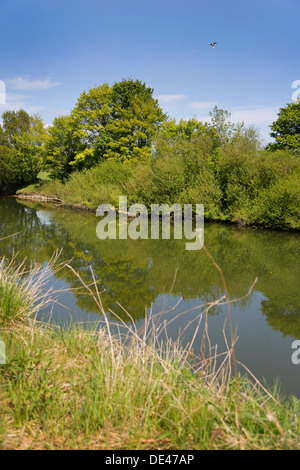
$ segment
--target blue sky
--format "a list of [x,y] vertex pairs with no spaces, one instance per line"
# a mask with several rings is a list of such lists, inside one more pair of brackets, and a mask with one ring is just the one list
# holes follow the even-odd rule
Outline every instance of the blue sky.
[[[300,0],[219,0],[210,1],[196,0],[81,0],[0,0],[0,79],[6,84],[6,103],[0,106],[0,115],[6,109],[25,109],[31,113],[39,113],[46,124],[51,124],[55,116],[70,112],[82,91],[107,82],[111,84],[124,78],[139,79],[151,86],[163,109],[170,117],[187,119],[195,116],[201,120],[207,120],[214,105],[229,111],[233,122],[244,122],[258,127],[265,141],[269,140],[269,125],[275,120],[280,107],[292,101],[292,83],[300,79],[300,27]],[[214,50],[208,45],[213,41],[218,41]]]

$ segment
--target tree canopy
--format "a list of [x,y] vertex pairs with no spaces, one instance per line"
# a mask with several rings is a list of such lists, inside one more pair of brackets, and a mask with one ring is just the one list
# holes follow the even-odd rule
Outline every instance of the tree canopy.
[[82,93],[69,116],[56,118],[49,129],[46,145],[47,161],[49,166],[53,168],[54,175],[63,178],[73,171],[91,167],[107,159],[136,162],[149,160],[151,156],[151,146],[153,138],[166,117],[158,103],[153,97],[153,89],[138,80],[124,79],[120,82],[116,82],[112,87],[105,83]]
[[[37,181],[38,172],[45,167],[50,171],[50,176],[65,182],[72,172],[86,170],[105,162],[131,163],[135,169],[139,165],[145,165],[148,169],[160,165],[164,166],[164,171],[174,173],[174,167],[178,166],[178,180],[191,181],[203,164],[203,159],[209,161],[209,174],[202,177],[208,181],[217,167],[222,189],[226,188],[228,177],[227,159],[237,164],[242,155],[247,155],[248,160],[262,158],[263,156],[258,130],[251,126],[247,127],[242,123],[232,123],[230,113],[215,106],[210,113],[211,123],[201,122],[196,118],[177,121],[168,117],[163,111],[153,96],[153,89],[141,81],[128,78],[110,85],[106,83],[82,92],[69,115],[55,117],[51,126],[46,129],[39,115],[30,116],[25,110],[3,112],[0,128],[0,193],[13,192],[17,189]],[[267,146],[268,150],[287,150],[287,153],[298,154],[300,149],[300,99],[281,109],[276,120],[271,127],[275,142]],[[176,184],[170,180],[170,195]],[[180,165],[183,161],[185,166],[184,173]],[[212,185],[211,194],[217,194]]]
[[300,98],[296,101],[291,102],[293,103],[288,103],[285,107],[281,108],[278,114],[278,118],[270,127],[272,131],[269,135],[276,140],[267,146],[268,150],[286,149],[291,151],[296,154],[300,154]]
[[2,115],[2,126],[0,126],[0,193],[10,193],[23,186],[34,182],[43,164],[44,144],[46,133],[43,122],[40,116],[36,115],[31,116],[25,111],[21,109],[18,111],[5,111]]

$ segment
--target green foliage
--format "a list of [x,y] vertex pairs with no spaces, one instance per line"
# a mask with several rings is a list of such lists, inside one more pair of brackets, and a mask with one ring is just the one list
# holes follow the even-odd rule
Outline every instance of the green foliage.
[[140,203],[149,206],[150,201],[156,200],[154,196],[158,194],[158,189],[154,180],[154,174],[152,168],[148,165],[140,163],[133,166],[131,174],[124,186],[123,190],[123,194],[127,195],[128,203],[133,203],[131,204]]
[[44,144],[46,136],[46,131],[42,119],[38,115],[30,116],[30,128],[25,132],[23,132],[15,138],[17,145],[19,160],[23,168],[23,173],[25,180],[32,181],[36,180],[38,174],[43,166],[44,152]]
[[153,175],[157,194],[153,193],[153,201],[171,204],[176,203],[185,204],[205,204],[206,217],[211,217],[212,213],[216,214],[220,196],[220,191],[217,182],[214,177],[213,170],[212,154],[214,149],[214,143],[212,138],[214,134],[209,127],[193,119],[188,121],[180,121],[177,125],[172,121],[163,126],[159,134],[156,144],[155,159],[152,165]]
[[166,117],[159,106],[157,101],[152,96],[153,90],[138,80],[127,79],[116,83],[111,87],[105,83],[82,93],[70,115],[56,118],[49,129],[46,144],[47,164],[52,170],[52,175],[63,180],[72,172],[90,168],[106,160],[117,160],[123,162],[149,162],[151,157],[152,143],[159,127]]
[[223,218],[231,219],[232,211],[235,211],[238,206],[245,197],[251,197],[252,186],[251,183],[251,175],[253,168],[253,163],[257,158],[257,154],[249,151],[249,149],[241,149],[238,140],[223,147],[218,148],[214,155],[213,162],[214,173],[222,194],[221,199],[221,206]]
[[278,114],[278,119],[270,126],[272,131],[270,134],[275,140],[275,142],[268,145],[267,149],[272,151],[278,149],[286,149],[291,151],[298,155],[300,152],[300,99],[291,103],[288,103],[285,107],[281,108]]
[[[153,90],[138,81],[124,80],[111,88],[106,84],[83,93],[70,116],[57,118],[49,130],[45,145],[48,165],[52,167],[52,175],[60,178],[66,184],[46,183],[36,190],[58,197],[68,203],[95,208],[101,203],[111,203],[117,205],[119,195],[127,195],[129,203],[144,203],[149,209],[152,204],[204,204],[206,219],[235,221],[244,224],[257,224],[275,228],[300,229],[299,216],[297,208],[300,204],[298,186],[300,162],[293,153],[285,149],[270,152],[262,149],[258,132],[254,127],[230,123],[230,113],[216,107],[211,114],[212,124],[199,123],[195,118],[185,121],[163,120],[164,116],[152,96]],[[4,159],[0,157],[2,167],[9,171]],[[146,108],[145,120],[141,119]]]
[[244,133],[225,145],[215,148],[209,137],[195,134],[188,142],[185,138],[172,139],[164,134],[159,136],[156,142],[155,157],[150,164],[123,163],[116,160],[109,160],[99,164],[90,169],[72,173],[64,185],[56,181],[46,182],[38,188],[25,188],[24,192],[37,191],[50,196],[59,198],[68,203],[96,209],[100,203],[110,203],[117,206],[119,195],[126,195],[129,203],[143,203],[149,208],[154,204],[192,204],[195,209],[195,204],[204,204],[204,214],[207,219],[235,221],[244,225],[253,224],[275,228],[300,229],[299,212],[300,203],[299,184],[300,162],[287,151],[279,150],[275,152],[258,151],[251,137],[248,142]]
[[108,139],[106,135],[105,129],[111,118],[112,98],[112,89],[106,82],[102,85],[91,89],[87,92],[84,91],[80,96],[75,107],[71,112],[70,119],[71,136],[73,140],[73,151],[69,160],[71,166],[70,171],[77,169],[89,168],[103,159],[103,155],[106,149]]
[[3,123],[3,127],[0,126],[0,193],[13,193],[19,188],[35,181],[39,172],[43,166],[44,150],[44,142],[46,134],[42,119],[37,115],[30,116],[22,109],[17,112],[13,111],[7,111],[2,114]]
[[[297,450],[299,440],[299,400],[292,395],[288,400],[280,396],[276,390],[270,394],[257,382],[254,387],[249,379],[239,377],[226,382],[225,373],[226,361],[223,366],[223,380],[197,356],[191,351],[182,360],[182,352],[174,341],[165,351],[154,347],[154,342],[139,340],[129,329],[125,345],[121,332],[111,336],[103,330],[84,330],[80,327],[69,329],[33,326],[25,328],[19,325],[10,331],[4,331],[2,336],[8,352],[6,364],[1,366],[0,387],[1,410],[0,445],[1,450],[16,449],[87,449],[103,450],[107,449],[142,450],[149,447],[169,452],[169,462],[176,462],[178,455],[169,449],[212,450],[285,450]],[[146,330],[148,337],[156,339],[156,328]],[[190,362],[194,358],[201,373],[194,372]]]
[[0,145],[2,146],[6,146],[7,143],[5,133],[1,125],[0,126]]
[[54,178],[64,179],[71,171],[70,162],[74,157],[75,153],[75,145],[72,131],[71,118],[68,116],[59,116],[54,119],[53,125],[49,127],[45,141],[45,161],[46,165],[50,170],[50,175]]
[[[10,327],[15,324],[29,324],[39,310],[43,308],[51,302],[50,290],[46,297],[43,289],[47,283],[47,279],[53,275],[52,269],[54,266],[55,257],[51,258],[49,266],[44,267],[41,265],[31,265],[29,271],[24,261],[17,265],[14,260],[9,262],[6,257],[0,258],[0,328]],[[59,269],[59,265],[53,269]]]
[[189,185],[180,193],[180,204],[204,204],[204,215],[206,219],[218,220],[222,218],[221,205],[222,192],[211,170],[206,167],[199,173],[191,185]]
[[123,186],[131,173],[131,169],[129,165],[124,167],[120,162],[108,161],[92,169],[81,172],[73,173],[65,188],[70,196],[72,188],[76,188],[75,192],[76,196],[75,202],[73,197],[70,198],[71,202],[83,203],[89,207],[96,207],[100,204],[105,203],[112,204],[117,206],[119,202],[119,195],[123,195]]
[[4,258],[0,262],[0,297],[1,301],[0,308],[0,327],[6,326],[11,322],[16,320],[21,321],[27,316],[32,307],[31,299],[25,290],[20,289],[20,278],[13,268],[7,262]]
[[4,141],[3,143],[9,147],[16,148],[18,147],[17,138],[28,132],[30,128],[30,117],[28,113],[21,109],[17,112],[13,111],[7,111],[2,114],[3,127],[4,135]]
[[296,229],[299,229],[300,225],[300,173],[298,169],[298,173],[294,173],[289,175],[284,175],[276,179],[277,180],[266,188],[262,189],[254,200],[249,212],[249,222],[257,224],[272,227]]
[[160,203],[172,204],[178,201],[178,197],[185,185],[184,163],[180,157],[177,157],[172,154],[167,154],[163,157],[156,160],[153,165],[153,180],[158,192],[153,195],[153,203]]
[[[183,355],[180,341],[167,341],[162,348],[158,322],[145,322],[142,336],[136,333],[134,325],[124,323],[120,329],[76,326],[69,329],[36,322],[35,315],[45,304],[52,305],[60,294],[45,289],[45,276],[52,278],[54,268],[65,273],[64,262],[58,267],[54,258],[50,270],[41,266],[25,270],[25,264],[14,266],[5,259],[0,262],[0,304],[1,339],[5,345],[5,364],[1,365],[0,386],[1,414],[0,449],[49,448],[63,449],[74,448],[108,448],[143,449],[150,444],[158,448],[198,449],[298,449],[300,400],[292,395],[287,399],[279,395],[276,388],[268,391],[249,376],[228,377],[227,370],[229,363],[225,359],[220,367],[216,367],[214,356],[197,355],[190,344],[184,348],[187,354]],[[98,296],[90,296],[98,313],[102,311],[102,292]],[[201,267],[193,272],[200,273],[205,266],[203,259],[193,256],[193,261]],[[91,286],[81,284],[81,289],[76,289],[79,298]],[[120,269],[124,263],[108,262],[107,267]],[[239,244],[248,260],[249,244]],[[280,257],[282,246],[269,247],[268,243],[265,249],[277,250]],[[74,246],[73,238],[64,237],[67,244]],[[63,217],[64,223],[72,222],[72,217]],[[234,246],[241,239],[233,236]],[[232,263],[232,248],[227,253]],[[219,242],[214,249],[220,252]],[[95,256],[99,251],[99,244],[95,249]],[[257,240],[257,235],[253,233],[252,240]],[[202,284],[197,281],[197,292]],[[168,329],[167,320],[162,328]],[[242,238],[245,232],[237,231]],[[189,309],[185,313],[190,320]],[[105,263],[97,262],[99,267]]]
[[211,126],[206,123],[203,123],[194,118],[187,120],[181,119],[177,124],[175,120],[168,120],[164,122],[159,131],[158,140],[161,138],[165,141],[171,142],[176,143],[180,141],[183,142],[190,142],[193,138],[201,136],[210,137],[211,139],[216,138],[216,132]]
[[16,154],[15,150],[4,145],[0,145],[0,194],[9,194],[15,191],[21,181],[20,182],[18,176],[19,171],[16,162],[17,164]]
[[112,116],[106,128],[108,137],[107,148],[104,157],[125,161],[146,162],[150,160],[151,154],[151,144],[153,139],[156,135],[159,127],[166,118],[157,101],[152,96],[154,90],[138,80],[127,79],[114,84],[112,88]]
[[133,172],[130,164],[125,165],[117,161],[104,161],[103,163],[92,168],[80,171],[76,171],[71,174],[68,180],[63,183],[58,180],[54,180],[50,182],[46,182],[39,187],[33,192],[41,192],[50,197],[56,197],[63,200],[68,204],[88,207],[89,208],[97,208],[100,203],[108,203],[118,205],[119,199],[119,195],[123,195],[125,184]]
[[211,120],[211,127],[215,130],[215,134],[217,141],[219,145],[224,145],[232,140],[236,134],[240,132],[243,129],[244,125],[243,123],[239,124],[234,124],[230,122],[231,115],[227,110],[219,109],[216,105],[210,113]]

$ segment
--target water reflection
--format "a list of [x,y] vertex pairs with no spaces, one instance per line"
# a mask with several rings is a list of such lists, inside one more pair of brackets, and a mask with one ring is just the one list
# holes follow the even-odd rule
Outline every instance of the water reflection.
[[[215,300],[225,294],[219,273],[203,251],[185,251],[185,240],[99,240],[96,236],[96,227],[98,220],[93,214],[59,208],[12,198],[1,198],[0,203],[0,238],[15,232],[21,232],[20,234],[2,241],[0,247],[0,253],[11,257],[16,251],[20,259],[25,258],[43,263],[49,260],[55,250],[61,249],[61,261],[72,259],[71,265],[87,284],[93,282],[90,265],[99,283],[99,290],[105,292],[102,297],[105,309],[112,309],[125,319],[125,314],[118,304],[122,304],[135,320],[143,318],[146,306],[150,306],[161,294],[168,293],[173,284],[172,295],[176,297],[182,297],[184,301],[199,299],[206,301]],[[215,223],[205,223],[205,244],[216,261],[223,269],[231,298],[243,297],[256,277],[260,278],[254,288],[262,294],[260,308],[270,326],[284,335],[300,338],[300,313],[299,275],[300,265],[299,234],[240,228],[235,226]],[[85,312],[98,313],[98,308],[90,296],[79,294],[75,293],[77,307]],[[67,268],[60,276],[72,289],[81,287],[80,280]],[[241,310],[251,303],[251,296],[238,303]],[[210,315],[217,315],[221,310],[217,306],[210,311]]]
[[[185,240],[99,240],[96,236],[96,227],[98,220],[93,214],[59,208],[53,208],[40,204],[12,198],[2,198],[0,205],[0,238],[19,231],[20,234],[1,242],[0,253],[11,257],[16,251],[20,259],[36,260],[42,263],[50,259],[56,249],[61,249],[61,261],[73,259],[71,264],[87,285],[93,281],[90,265],[99,283],[99,290],[104,291],[103,300],[105,309],[117,310],[118,314],[123,315],[117,303],[124,306],[135,320],[144,317],[145,305],[150,306],[162,293],[168,293],[173,284],[172,293],[175,297],[181,296],[183,300],[196,299],[203,301],[215,300],[224,294],[223,285],[219,274],[206,255],[203,250],[193,252],[185,250]],[[298,234],[249,229],[215,223],[211,224],[205,223],[205,244],[216,261],[223,269],[231,298],[243,297],[256,277],[260,279],[255,287],[263,296],[260,307],[270,326],[286,335],[300,338],[300,304],[299,285],[300,255]],[[77,306],[86,312],[97,313],[98,309],[91,296],[75,295]],[[73,290],[81,286],[79,279],[68,269],[61,276]],[[251,296],[240,303],[239,308],[251,303]],[[215,308],[210,311],[211,315],[219,313],[219,309]],[[177,280],[173,283],[175,272]]]
[[[80,275],[87,285],[93,281],[91,266],[99,285],[105,310],[111,310],[128,322],[128,317],[120,305],[124,307],[137,324],[142,324],[146,306],[156,314],[164,304],[170,311],[167,316],[169,320],[183,311],[190,309],[190,313],[175,320],[170,328],[170,334],[176,338],[178,331],[199,314],[199,307],[202,303],[216,300],[224,295],[224,287],[220,275],[203,250],[197,251],[185,251],[185,240],[99,240],[96,236],[97,217],[93,214],[10,198],[0,198],[0,238],[18,232],[19,234],[0,242],[0,255],[11,257],[17,253],[17,258],[47,263],[56,250],[61,250],[60,261],[72,260],[70,264]],[[205,245],[224,273],[231,298],[239,298],[245,295],[257,276],[258,280],[251,295],[232,306],[232,321],[237,322],[239,339],[236,350],[239,360],[248,366],[258,378],[265,378],[270,384],[277,376],[284,383],[287,393],[300,394],[299,368],[291,363],[291,344],[293,339],[300,339],[300,294],[299,289],[300,251],[299,234],[244,228],[219,223],[205,223]],[[56,321],[67,317],[74,321],[96,321],[101,318],[98,307],[90,296],[83,293],[81,281],[68,269],[64,269],[56,280],[57,288],[72,288],[73,292],[60,296],[59,301],[68,306],[70,311],[66,313],[59,304],[55,308]],[[222,329],[227,310],[225,306],[215,305],[209,312],[211,343],[219,345],[220,351],[225,347]],[[189,330],[193,334],[194,323]]]

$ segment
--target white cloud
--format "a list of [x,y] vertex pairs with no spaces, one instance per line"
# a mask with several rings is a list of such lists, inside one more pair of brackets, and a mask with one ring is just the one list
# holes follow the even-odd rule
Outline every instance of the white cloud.
[[21,102],[21,101],[23,102],[27,100],[32,98],[32,96],[24,94],[18,93],[8,93],[7,92],[6,97],[7,102],[14,102],[16,101]]
[[[250,106],[248,107],[228,107],[222,108],[227,110],[231,115],[229,120],[233,123],[238,123],[244,122],[246,126],[251,125],[257,126],[264,125],[268,125],[277,119],[278,108],[270,106],[271,107],[256,107]],[[196,116],[197,120],[205,122],[211,122],[211,118],[208,114],[204,114],[205,110],[211,107],[208,102],[206,103],[199,103],[198,109],[204,112]],[[211,102],[212,107],[217,103]],[[196,108],[196,102],[194,107]]]
[[245,122],[246,125],[252,125],[271,124],[277,118],[278,108],[276,107],[259,107],[255,108],[251,107],[249,108],[232,108],[231,113],[231,122]]
[[6,81],[7,85],[16,90],[43,90],[55,87],[61,85],[61,82],[57,81],[52,81],[48,78],[47,78],[40,80],[32,80],[28,78],[16,77],[17,78],[7,79]]
[[33,114],[37,113],[43,109],[45,108],[42,106],[40,106],[31,105],[25,100],[29,98],[28,97],[24,95],[14,95],[8,94],[6,98],[6,103],[1,105],[0,103],[0,114],[5,111],[18,111],[19,109],[23,109],[29,113],[29,114]]
[[183,100],[186,96],[187,95],[181,94],[159,94],[161,95],[156,95],[155,98],[156,99],[160,102],[166,104],[168,104]]
[[[6,98],[5,103],[0,104],[0,114],[4,111],[16,111],[20,109],[24,109],[26,111],[30,114],[40,113],[39,112],[44,109],[44,106],[32,104],[33,92],[37,90],[44,90],[60,85],[61,83],[57,81],[52,81],[48,78],[41,80],[32,80],[28,78],[16,77],[17,78],[7,79],[5,83],[7,85],[5,89],[13,90],[17,90],[14,92],[6,92]],[[28,94],[25,92],[32,92],[32,94]]]
[[193,102],[189,103],[189,106],[198,110],[213,109],[216,104],[217,106],[217,102],[213,101],[210,101],[206,102]]

